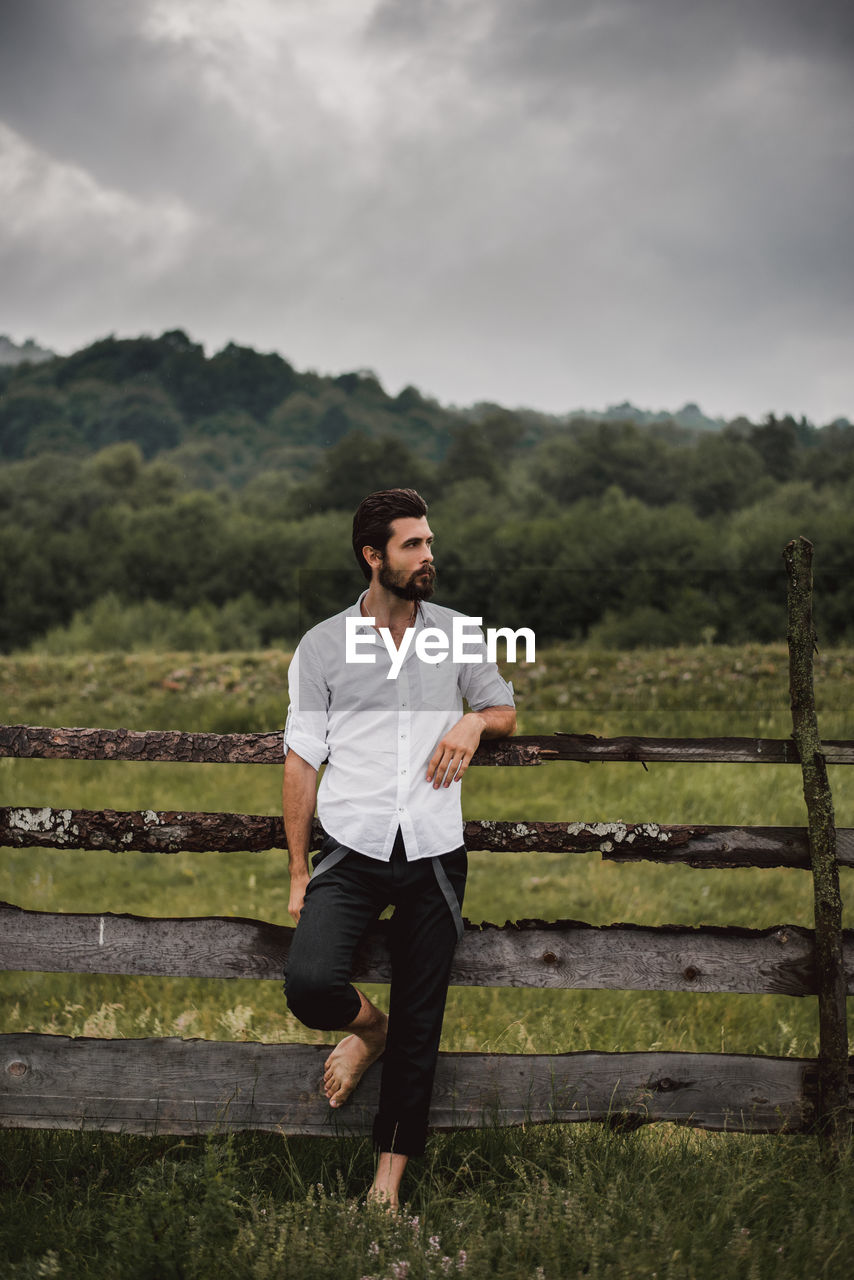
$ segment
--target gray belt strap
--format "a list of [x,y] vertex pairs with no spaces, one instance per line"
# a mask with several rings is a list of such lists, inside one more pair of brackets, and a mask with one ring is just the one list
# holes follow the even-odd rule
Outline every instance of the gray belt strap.
[[453,918],[458,941],[463,937],[464,927],[459,903],[449,878],[441,862],[440,857],[435,857],[431,859],[436,878],[440,889],[445,898]]
[[338,846],[329,854],[315,867],[310,876],[310,880],[312,880],[324,872],[340,863],[351,851],[348,847],[342,846]]

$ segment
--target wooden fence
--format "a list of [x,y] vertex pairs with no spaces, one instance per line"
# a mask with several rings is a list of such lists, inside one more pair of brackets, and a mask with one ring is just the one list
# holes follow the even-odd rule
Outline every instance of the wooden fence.
[[[450,980],[458,985],[763,993],[820,997],[823,1047],[817,1059],[677,1052],[522,1055],[442,1053],[429,1120],[437,1129],[556,1121],[603,1120],[628,1127],[665,1119],[706,1128],[761,1132],[804,1132],[818,1127],[838,1138],[850,1127],[845,992],[854,992],[854,936],[818,910],[823,934],[787,924],[768,929],[608,926],[524,920],[501,927],[466,924]],[[24,1033],[3,1035],[0,1125],[180,1133],[252,1128],[320,1135],[367,1132],[376,1105],[379,1066],[371,1068],[346,1108],[332,1113],[320,1090],[325,1046],[211,1042],[179,1039],[105,1040]],[[129,915],[36,913],[0,904],[0,967],[18,970],[281,980],[293,929],[263,921],[238,918],[151,919]],[[811,867],[820,894],[816,819],[807,828],[782,828],[605,823],[467,822],[466,843],[470,849],[579,852],[599,849],[608,860],[677,863],[698,868]],[[171,853],[285,849],[282,820],[254,815],[1,808],[0,846]],[[0,756],[222,763],[280,763],[281,733],[224,735],[0,725]],[[809,767],[799,740],[613,738],[560,734],[483,743],[475,765],[551,767],[564,760],[785,763]],[[382,923],[359,949],[354,976],[361,981],[388,982],[390,965]],[[854,866],[854,829],[834,831],[833,864]],[[821,758],[829,764],[854,764],[854,741],[820,743]],[[841,989],[844,1048],[840,1057],[838,993]]]

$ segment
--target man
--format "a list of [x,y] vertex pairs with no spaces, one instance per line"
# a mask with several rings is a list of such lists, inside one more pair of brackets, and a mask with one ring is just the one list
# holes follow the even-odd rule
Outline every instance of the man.
[[[384,1056],[374,1143],[379,1155],[369,1198],[397,1208],[400,1180],[409,1157],[422,1154],[453,951],[462,932],[461,910],[467,866],[458,786],[482,737],[511,735],[516,725],[512,689],[485,658],[482,634],[469,624],[467,662],[436,654],[450,648],[454,611],[428,603],[434,589],[433,540],[423,499],[412,489],[393,489],[372,494],[360,504],[353,521],[353,551],[369,586],[354,605],[310,630],[300,642],[289,669],[290,706],[285,731],[283,809],[289,852],[290,914],[297,923],[284,985],[289,1008],[303,1023],[317,1029],[349,1032],[326,1059],[324,1085],[331,1108],[341,1107],[371,1063]],[[349,983],[354,950],[362,936],[387,905],[396,906],[390,929],[392,972],[388,1017]],[[308,858],[318,768],[327,765],[317,796],[318,815],[327,837],[309,875]],[[359,654],[355,661],[346,662],[348,634]],[[471,710],[462,715],[464,695]]]

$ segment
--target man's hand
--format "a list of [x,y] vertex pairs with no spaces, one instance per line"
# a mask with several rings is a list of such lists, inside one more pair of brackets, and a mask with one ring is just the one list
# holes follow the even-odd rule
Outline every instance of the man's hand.
[[288,912],[296,924],[299,920],[309,879],[309,874],[299,873],[295,875],[291,873],[290,884],[290,890],[288,906]]
[[454,781],[460,782],[483,736],[492,737],[508,736],[515,731],[516,723],[515,711],[512,707],[499,706],[486,708],[480,712],[468,712],[440,740],[429,762],[426,777],[429,783],[432,779],[434,790],[443,785],[447,787]]
[[442,737],[429,761],[426,778],[429,783],[432,779],[434,789],[450,785],[452,781],[460,781],[468,766],[471,759],[479,744],[482,733],[486,725],[485,719],[476,713],[467,713]]

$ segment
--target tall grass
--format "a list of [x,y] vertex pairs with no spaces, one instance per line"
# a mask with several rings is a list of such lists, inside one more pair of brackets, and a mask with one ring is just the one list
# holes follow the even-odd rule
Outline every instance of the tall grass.
[[421,1280],[444,1277],[564,1280],[568,1277],[726,1278],[730,1280],[841,1280],[849,1274],[854,1167],[848,1158],[831,1171],[820,1163],[813,1140],[696,1133],[663,1125],[631,1135],[582,1124],[434,1136],[425,1159],[408,1174],[406,1208],[397,1218],[365,1207],[361,1199],[373,1168],[368,1142],[350,1139],[312,1140],[249,1134],[203,1140],[58,1133],[7,1133],[0,1145],[6,1208],[0,1238],[6,1280],[104,1277],[108,1280],[324,1279]]

